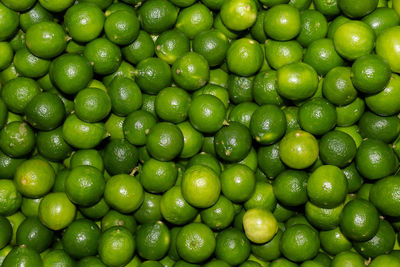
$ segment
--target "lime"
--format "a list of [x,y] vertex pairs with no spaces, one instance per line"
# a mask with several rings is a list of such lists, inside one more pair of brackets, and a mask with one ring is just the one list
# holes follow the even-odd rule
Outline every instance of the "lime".
[[264,180],[260,180],[256,182],[256,185],[254,191],[250,198],[244,203],[244,208],[247,210],[254,208],[259,208],[267,210],[272,212],[275,208],[277,204],[277,203],[273,190],[273,186]]
[[33,25],[27,30],[26,35],[26,45],[29,50],[35,55],[42,58],[51,58],[55,57],[59,55],[65,50],[67,43],[67,39],[66,34],[63,29],[60,25],[54,22],[47,21],[43,21]]
[[281,4],[272,7],[266,11],[264,18],[264,28],[265,32],[270,38],[281,41],[286,41],[292,39],[297,36],[300,32],[301,28],[301,22],[300,13],[298,9],[290,5],[286,4]]
[[319,143],[320,156],[321,160],[326,164],[330,165],[334,165],[341,168],[346,166],[351,163],[356,154],[357,150],[356,145],[354,141],[351,136],[343,132],[337,131],[331,131],[322,136]]
[[183,134],[184,142],[182,150],[179,156],[181,158],[190,158],[196,155],[201,149],[201,147],[203,143],[204,138],[202,134],[195,129],[194,128],[188,121],[186,121],[177,125]]
[[60,12],[66,9],[71,6],[74,2],[73,0],[39,0],[38,2],[46,9],[52,12]]
[[261,68],[263,61],[263,52],[261,47],[258,43],[251,39],[246,38],[242,38],[232,42],[232,43],[227,51],[226,58],[228,67],[230,71],[238,75],[243,76],[249,76],[254,74]]
[[345,251],[338,254],[333,258],[331,266],[334,267],[336,267],[348,265],[356,267],[363,267],[365,266],[363,257],[360,255],[354,252],[350,251]]
[[349,104],[354,101],[357,95],[357,91],[354,87],[351,77],[352,75],[351,68],[347,67],[338,66],[330,70],[325,77],[323,83],[322,92],[324,97],[332,103],[340,106]]
[[250,127],[250,123],[252,115],[259,106],[256,104],[252,102],[244,102],[239,104],[233,108],[229,115],[229,120],[232,122],[237,122],[242,124],[248,128]]
[[87,88],[80,91],[76,96],[74,100],[75,108],[76,115],[82,120],[88,122],[96,122],[104,119],[108,115],[111,110],[111,102],[110,98],[107,93],[100,89],[96,88]]
[[265,43],[265,57],[269,65],[276,70],[285,65],[292,63],[301,61],[303,57],[303,48],[298,42],[293,40],[287,41],[276,41],[269,38]]
[[371,262],[369,266],[373,267],[386,266],[391,266],[396,267],[400,266],[400,260],[394,256],[390,255],[380,255]]
[[156,194],[152,194],[145,192],[143,202],[139,209],[135,212],[134,217],[138,223],[142,224],[151,223],[162,220],[162,218],[160,206],[161,198],[163,196]]
[[104,125],[102,122],[92,123],[85,122],[81,120],[74,114],[67,117],[63,125],[63,136],[66,142],[75,147],[81,149],[85,149],[92,148],[96,146],[106,137],[106,133]]
[[205,57],[211,67],[220,65],[224,60],[227,51],[229,46],[229,41],[227,37],[220,31],[215,29],[203,31],[195,35],[193,42],[193,51],[200,54]]
[[285,205],[290,206],[298,206],[303,204],[308,200],[307,191],[307,183],[308,177],[307,173],[303,172],[304,171],[287,170],[278,175],[273,182],[273,187],[275,196],[279,202]]
[[140,175],[140,180],[142,185],[147,192],[156,193],[162,193],[170,189],[175,183],[178,173],[177,167],[174,162],[165,162],[156,160],[151,158],[144,163]]
[[43,263],[39,253],[32,249],[24,245],[20,245],[22,246],[17,246],[13,248],[5,258],[2,265],[3,266],[7,267],[8,266],[43,266]]
[[139,109],[142,104],[143,100],[142,92],[136,83],[132,80],[128,78],[124,77],[120,77],[113,80],[110,85],[108,89],[108,93],[110,97],[112,106],[112,111],[117,115],[122,116],[126,116],[132,112]]
[[199,89],[207,83],[209,79],[209,68],[208,61],[201,55],[195,52],[187,52],[175,61],[172,66],[172,75],[173,79],[177,85],[186,90],[191,91]]
[[340,253],[348,250],[351,249],[352,245],[350,241],[344,236],[339,227],[335,227],[337,228],[331,230],[325,231],[321,231],[319,234],[320,239],[321,243],[321,247],[328,253],[332,255],[336,255]]
[[362,137],[367,138],[378,139],[383,141],[386,143],[390,143],[394,141],[398,135],[400,131],[400,119],[396,116],[387,116],[385,117],[377,115],[371,112],[365,112],[362,116],[358,124],[360,133]]
[[115,226],[106,230],[101,236],[98,245],[98,251],[101,261],[105,264],[109,266],[119,266],[124,265],[130,261],[134,254],[135,248],[136,246],[134,238],[130,232],[126,228],[119,226]]
[[153,34],[159,34],[171,28],[175,23],[177,19],[178,13],[178,8],[176,7],[170,2],[166,0],[150,0],[145,2],[138,10],[139,19],[141,23],[141,28],[148,33]]
[[6,124],[0,132],[0,147],[2,151],[6,154],[11,157],[22,157],[27,155],[31,152],[35,145],[35,135],[32,129],[28,124],[24,122],[15,121],[8,124]]
[[0,204],[1,202],[0,215],[3,216],[8,216],[14,214],[20,207],[22,203],[22,197],[20,192],[18,192],[15,183],[11,180],[5,179],[1,179],[0,182],[1,187],[0,192]]
[[177,243],[177,250],[180,257],[185,260],[192,263],[199,263],[204,261],[210,257],[214,251],[216,246],[216,241],[213,233],[209,227],[203,224],[199,223],[191,223],[184,226],[180,231],[177,236],[176,245]]
[[[154,54],[154,43],[152,39],[149,34],[144,31],[140,30],[136,39],[128,45],[122,48],[121,51],[123,55],[125,60],[132,64],[136,64],[142,60],[146,58],[152,57]],[[161,39],[159,37],[157,40]]]
[[349,127],[354,124],[361,118],[364,113],[365,109],[365,104],[364,100],[360,98],[356,98],[354,101],[347,105],[339,107],[336,107],[337,119],[337,125],[343,127]]
[[1,16],[0,25],[0,33],[1,31],[0,37],[0,41],[3,41],[8,39],[13,36],[16,31],[17,31],[19,24],[19,14],[15,11],[0,3],[0,12]]
[[61,192],[55,193],[50,193],[45,196],[41,202],[39,208],[39,218],[42,223],[46,226],[52,230],[60,230],[66,227],[74,220],[76,212],[76,208],[74,204],[70,201],[65,193]]
[[317,89],[318,83],[318,77],[316,71],[309,65],[305,63],[297,62],[283,66],[277,70],[278,88],[277,90],[280,95],[288,99],[293,100],[303,100],[308,98],[314,94]]
[[355,158],[357,167],[361,175],[368,179],[374,180],[382,178],[391,174],[397,169],[398,163],[394,152],[391,147],[390,147],[382,141],[374,139],[365,139],[359,147]]
[[74,94],[85,88],[93,77],[93,72],[92,67],[89,60],[82,56],[74,54],[68,54],[68,53],[60,56],[52,61],[49,72],[52,83],[62,92],[68,94]]
[[212,95],[204,94],[193,98],[191,105],[189,109],[189,120],[195,129],[201,132],[206,133],[213,133],[219,130],[222,126],[225,119],[225,107],[223,103],[216,97]]
[[397,195],[400,189],[400,178],[397,176],[388,176],[378,181],[372,186],[369,197],[370,200],[379,211],[385,215],[390,216],[399,216],[399,212],[392,208],[400,201]]
[[1,97],[7,107],[11,112],[18,113],[22,113],[27,105],[32,99],[35,96],[40,93],[40,88],[36,81],[30,78],[22,77],[17,78],[13,79],[4,84],[4,86],[1,91]]
[[135,237],[136,249],[139,256],[145,259],[150,260],[159,260],[166,255],[170,245],[170,233],[167,226],[161,221],[141,225],[136,232]]
[[189,52],[190,48],[189,40],[184,33],[176,29],[166,31],[160,34],[155,43],[156,47],[155,48],[155,52],[158,57],[169,64],[173,64],[179,57]]
[[101,198],[100,201],[99,201],[93,205],[86,207],[79,207],[79,211],[86,217],[93,220],[96,219],[98,220],[99,219],[105,216],[110,209],[110,208],[103,198]]
[[126,10],[120,10],[122,11],[117,11],[108,16],[105,21],[104,26],[104,30],[106,35],[108,39],[115,43],[119,45],[128,45],[132,43],[138,36],[140,27],[140,24],[135,12]]
[[70,163],[70,168],[74,168],[78,166],[82,166],[82,165],[95,167],[96,168],[102,172],[103,172],[104,168],[104,164],[103,159],[101,155],[98,150],[92,149],[81,149],[77,151],[71,156]]
[[201,211],[200,214],[202,222],[214,230],[221,230],[226,228],[234,221],[235,212],[233,204],[230,200],[225,197],[221,195],[216,203],[212,206],[208,208]]
[[186,201],[190,204],[196,207],[201,208],[206,208],[211,206],[216,203],[220,194],[221,188],[221,184],[219,178],[213,170],[203,165],[193,165],[185,171],[184,176],[182,182],[182,194]]
[[11,46],[8,42],[0,42],[0,50],[3,55],[1,59],[0,60],[0,70],[4,70],[5,69],[10,65],[13,60],[14,51],[13,50]]
[[339,54],[343,57],[351,61],[356,59],[361,56],[370,54],[370,53],[374,47],[375,35],[373,31],[366,23],[359,21],[350,21],[345,23],[338,27],[333,36],[333,41],[336,49]]
[[127,117],[124,117],[118,116],[113,113],[111,113],[105,123],[105,126],[106,130],[110,135],[110,139],[121,139],[125,137],[124,131],[123,128],[124,122],[126,118]]
[[160,90],[170,85],[172,77],[170,68],[168,64],[160,59],[151,57],[143,60],[138,63],[136,67],[136,81],[141,90],[145,93],[153,94],[157,94]]
[[124,227],[132,233],[136,232],[137,225],[136,221],[132,215],[130,214],[126,215],[126,214],[119,213],[118,211],[112,209],[102,218],[101,223],[101,229],[103,232],[110,228],[114,226],[120,226]]
[[101,75],[105,75],[113,73],[117,70],[121,63],[121,52],[119,47],[110,41],[104,38],[97,38],[86,45],[84,52],[84,56],[90,61],[93,68],[94,72]]
[[7,218],[1,216],[0,219],[1,230],[0,231],[0,249],[2,249],[7,246],[7,245],[11,240],[13,232],[12,226],[11,225]]
[[366,241],[370,239],[377,233],[380,221],[378,214],[378,212],[372,203],[362,199],[355,199],[347,203],[344,208],[340,220],[340,228],[343,234],[348,238],[355,241]]
[[150,113],[146,111],[142,110],[138,110],[133,112],[128,115],[123,123],[123,130],[125,137],[128,141],[134,145],[142,145],[146,144],[147,135],[149,132],[151,127],[156,124],[156,120],[154,116]]
[[[226,92],[228,93],[228,97],[231,102],[235,104],[238,104],[252,101],[253,96],[252,96],[254,76],[248,77],[231,74],[228,79],[227,89]],[[202,90],[207,91],[206,87]],[[228,101],[224,103],[228,104],[230,102]],[[224,102],[221,98],[219,99]]]
[[220,8],[220,14],[222,21],[228,29],[235,31],[239,31],[247,29],[251,27],[255,23],[257,16],[257,6],[254,0],[234,0],[232,1],[224,2]]
[[301,12],[300,17],[301,21],[300,28],[301,26],[300,32],[296,39],[303,47],[308,47],[313,41],[318,40],[325,37],[327,33],[328,29],[328,24],[327,20],[321,12],[314,10],[306,10]]
[[[282,105],[284,101],[277,92],[278,88],[277,79],[277,74],[275,70],[270,70],[265,72],[259,72],[256,76],[254,80],[252,91],[254,100],[258,105],[270,104],[274,104],[280,106]],[[232,111],[230,116],[232,116],[232,112],[234,112],[235,108]],[[248,105],[250,104],[245,104]]]
[[200,3],[195,4],[180,10],[176,21],[175,28],[179,30],[185,34],[189,39],[193,39],[196,35],[203,31],[208,30],[212,27],[213,22],[213,18],[212,13],[206,6]]
[[351,18],[359,18],[364,16],[370,13],[375,10],[378,4],[378,0],[369,0],[364,2],[362,6],[355,6],[353,1],[351,0],[338,0],[338,6],[343,13],[347,16]]
[[244,165],[240,164],[236,164],[231,167],[227,169],[222,172],[220,177],[221,181],[221,187],[223,195],[227,197],[230,200],[234,202],[243,202],[248,200],[252,195],[255,189],[256,183],[254,174],[251,169]]
[[56,95],[52,93],[48,92],[42,92],[33,97],[30,102],[25,106],[24,112],[26,116],[26,120],[35,128],[39,130],[53,130],[61,124],[64,119],[65,115],[65,107],[61,99]]
[[257,142],[261,144],[266,145],[272,144],[281,139],[285,133],[286,129],[286,118],[283,112],[278,106],[274,105],[264,105],[257,108],[253,114],[250,121],[250,131],[252,136]]
[[231,265],[237,266],[245,261],[249,257],[251,248],[249,240],[246,237],[244,233],[234,228],[230,228],[232,229],[227,229],[219,233],[216,238],[216,248],[215,253],[217,258]]
[[374,31],[376,36],[379,36],[385,30],[396,26],[400,23],[400,19],[395,10],[387,7],[381,7],[376,9],[371,13],[363,18],[362,21],[368,24]]
[[243,217],[243,225],[245,233],[248,239],[253,242],[258,244],[268,242],[274,237],[278,230],[278,225],[275,217],[271,212],[264,209],[256,208],[251,208],[253,209],[248,209],[245,213]]
[[88,42],[93,40],[97,38],[100,34],[102,32],[105,19],[105,17],[101,9],[97,6],[92,4],[86,3],[81,3],[74,5],[68,9],[64,16],[64,20],[65,26],[68,32],[72,39],[78,42]]
[[15,54],[13,62],[18,72],[25,77],[36,78],[44,76],[49,70],[50,62],[49,60],[39,58],[34,55],[26,48],[21,48]]
[[135,178],[129,175],[125,174],[119,174],[114,176],[113,176],[107,180],[104,192],[104,197],[107,203],[108,204],[115,209],[123,213],[129,213],[134,211],[138,209],[143,202],[144,194],[142,186],[139,181]]
[[305,206],[305,214],[308,222],[313,226],[321,230],[330,230],[336,228],[339,224],[340,218],[344,205],[345,204],[340,204],[333,208],[327,208],[321,207],[316,205],[311,202],[307,202]]

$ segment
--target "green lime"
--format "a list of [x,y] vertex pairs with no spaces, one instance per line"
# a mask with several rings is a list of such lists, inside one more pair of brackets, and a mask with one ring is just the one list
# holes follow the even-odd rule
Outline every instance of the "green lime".
[[43,7],[40,3],[36,3],[33,7],[28,10],[20,15],[20,25],[22,29],[22,30],[26,32],[29,27],[37,23],[44,21],[50,21],[53,19],[53,15]]
[[124,122],[126,118],[127,117],[118,116],[113,113],[111,113],[105,123],[105,126],[106,130],[110,135],[110,139],[121,139],[125,138],[125,136],[123,128]]
[[88,87],[96,87],[105,91],[107,90],[106,87],[109,87],[111,83],[114,79],[118,77],[119,78],[123,77],[128,78],[132,80],[134,80],[135,70],[135,68],[129,63],[123,60],[122,61],[117,70],[114,72],[108,75],[103,77],[102,82],[103,84],[99,86],[94,86],[90,84],[89,85]]
[[202,222],[214,230],[222,230],[230,226],[234,219],[235,213],[233,204],[230,200],[225,197],[221,195],[216,203],[212,206],[208,208],[201,211],[200,214]]
[[278,93],[277,73],[273,69],[265,72],[259,72],[256,76],[254,80],[252,91],[253,96],[254,100],[258,105],[273,104],[280,106],[285,102]]
[[53,231],[44,226],[37,217],[28,217],[20,224],[17,231],[16,236],[17,245],[24,245],[29,248],[33,249],[40,253],[44,251],[49,248],[53,240]]
[[97,122],[103,120],[110,113],[111,109],[111,102],[110,98],[107,93],[103,90],[96,88],[87,88],[82,90],[76,95],[74,100],[75,108],[76,115],[82,120],[88,122]]
[[298,109],[299,111],[298,107],[293,106],[289,106],[284,108],[283,107],[283,112],[285,113],[287,125],[286,132],[287,133],[293,130],[300,130],[301,128],[299,122]]
[[3,216],[8,216],[14,214],[20,207],[22,203],[22,198],[21,194],[17,189],[15,183],[11,180],[5,179],[1,179],[0,182],[1,187],[0,188],[0,204],[1,202],[0,215]]
[[0,37],[0,41],[1,41],[7,40],[15,34],[18,28],[19,24],[19,14],[15,11],[0,3],[0,12],[1,16],[0,23],[0,33],[1,31]]
[[80,55],[72,54],[66,53],[68,54],[64,54],[52,61],[49,72],[52,83],[62,92],[68,94],[74,94],[87,87],[87,86],[93,77],[93,72],[92,67],[88,59]]
[[58,192],[54,193],[50,193],[45,196],[41,202],[39,208],[39,218],[42,223],[49,228],[56,231],[64,228],[71,224],[75,217],[76,212],[76,208],[74,204],[70,201],[66,194],[62,192]]
[[170,245],[170,233],[168,228],[162,221],[158,221],[153,223],[144,224],[139,227],[135,234],[135,238],[136,248],[138,255],[143,258],[149,260],[159,260],[166,255]]
[[14,52],[11,46],[8,42],[0,42],[0,50],[3,56],[2,57],[0,60],[0,70],[3,70],[7,68],[12,63],[13,59]]
[[337,2],[340,9],[345,15],[351,18],[358,18],[363,17],[376,9],[378,4],[378,0],[372,0],[364,1],[362,6],[354,5],[354,2],[351,0],[338,0]]
[[203,31],[195,35],[193,42],[193,51],[205,57],[211,67],[220,65],[224,60],[227,51],[229,46],[229,40],[221,31],[214,29],[209,30]]
[[269,38],[265,43],[265,57],[269,65],[276,70],[285,65],[292,63],[301,61],[303,57],[303,48],[298,42],[293,40],[287,41],[276,41]]
[[257,6],[254,0],[234,0],[232,1],[228,1],[224,2],[220,8],[220,14],[222,21],[227,28],[234,31],[239,31],[247,29],[251,27],[255,23],[257,16]]
[[11,225],[7,218],[0,216],[0,226],[1,224],[0,233],[0,249],[2,249],[8,245],[11,240],[13,232],[12,226]]
[[223,103],[216,97],[212,95],[204,94],[193,98],[191,105],[189,109],[189,120],[195,129],[201,132],[206,133],[213,133],[219,130],[222,126],[225,119],[225,107]]
[[216,245],[216,241],[213,233],[209,227],[201,223],[191,223],[184,226],[180,231],[177,236],[176,245],[177,243],[177,250],[179,255],[182,259],[192,263],[199,263],[204,261],[208,259],[213,253],[215,249]]
[[53,266],[60,265],[67,267],[71,267],[75,266],[75,262],[74,261],[64,250],[60,249],[54,249],[49,252],[45,255],[43,257],[43,266],[45,267],[49,267]]
[[27,123],[18,121],[15,121],[8,124],[6,124],[0,132],[0,147],[2,151],[6,154],[11,157],[19,158],[28,155],[32,151],[35,145],[35,135],[31,127]]
[[27,197],[36,198],[43,196],[50,191],[53,186],[55,178],[55,174],[53,169],[50,164],[43,160],[37,159],[30,159],[23,162],[17,169],[14,177],[14,181],[17,188],[20,193]]
[[278,106],[269,104],[258,107],[253,114],[250,121],[250,131],[252,136],[257,142],[261,144],[266,145],[272,144],[280,140],[285,133],[286,129],[286,117],[282,110]]
[[371,13],[363,18],[362,21],[368,24],[374,31],[376,36],[378,36],[382,33],[387,29],[397,26],[400,23],[400,19],[395,10],[387,7],[381,7],[376,9]]
[[186,121],[177,125],[180,130],[181,130],[184,140],[183,139],[184,142],[182,150],[179,156],[181,158],[190,158],[194,156],[200,151],[203,144],[203,142],[204,138],[202,134],[195,129],[188,121]]
[[316,205],[311,202],[307,202],[305,206],[305,215],[307,220],[310,224],[318,229],[323,230],[330,230],[336,228],[339,224],[340,218],[344,205],[345,204],[341,204],[333,208],[327,208],[321,207]]
[[126,228],[119,226],[115,226],[106,230],[101,236],[98,245],[98,251],[101,261],[108,266],[119,266],[124,265],[130,261],[134,254],[136,246],[134,238],[130,232]]
[[89,206],[93,205],[98,202],[101,198],[104,191],[105,183],[103,175],[97,168],[90,166],[85,165],[81,165],[71,169],[69,174],[65,181],[65,191],[71,201],[79,205],[85,206]]
[[364,259],[362,256],[357,253],[350,251],[343,251],[335,256],[332,261],[331,266],[334,267],[338,267],[348,265],[355,267],[363,267],[365,266]]
[[145,93],[152,94],[156,94],[162,89],[169,86],[171,82],[172,77],[170,67],[167,63],[158,58],[149,57],[139,62],[136,66],[136,81],[141,90]]
[[344,208],[340,220],[340,228],[343,234],[348,238],[355,241],[366,241],[372,238],[377,232],[379,227],[380,221],[378,212],[372,203],[362,199],[355,199],[347,203]]
[[242,124],[248,128],[250,127],[250,124],[251,118],[253,114],[259,106],[256,104],[252,102],[244,102],[239,104],[233,108],[229,115],[229,121],[232,122],[237,122]]
[[[230,74],[228,80],[227,88],[228,98],[230,99],[224,103],[229,104],[229,100],[234,104],[238,104],[252,101],[253,96],[252,96],[254,76],[249,77],[239,76],[234,74]],[[205,90],[206,92],[208,86],[203,88],[203,95]],[[224,102],[221,98],[219,99]],[[228,105],[225,106],[229,107]]]
[[204,5],[200,3],[195,4],[180,10],[176,21],[175,28],[179,30],[185,34],[189,39],[194,39],[195,36],[201,32],[211,29],[213,23],[213,19],[212,12]]
[[186,90],[191,91],[196,90],[202,87],[208,82],[209,78],[209,68],[208,61],[201,55],[195,52],[187,52],[175,61],[172,66],[172,76],[175,83],[182,88]]
[[389,82],[384,89],[384,90],[374,95],[368,96],[364,99],[369,109],[376,114],[384,116],[389,116],[394,115],[400,111],[400,104],[395,100],[400,93],[398,85],[400,81],[400,77],[396,74],[392,74],[391,78],[390,78]]
[[162,218],[160,204],[162,196],[157,194],[153,194],[145,192],[143,202],[139,209],[135,212],[134,217],[138,223],[142,224],[151,223],[162,220]]
[[393,142],[400,133],[400,119],[396,116],[385,116],[387,117],[377,115],[371,112],[365,112],[362,116],[358,124],[359,126],[359,131],[362,137],[367,138],[378,139],[383,141],[389,143]]
[[336,125],[337,117],[336,110],[334,106],[330,102],[323,98],[319,97],[318,98],[310,99],[300,107],[299,112],[299,122],[301,127],[306,131],[312,134],[318,135],[322,135],[326,133],[332,129]]
[[140,180],[142,185],[147,192],[154,193],[162,193],[168,190],[175,185],[175,182],[178,175],[178,171],[175,162],[165,162],[156,160],[151,158],[144,163],[140,175]]
[[76,267],[83,267],[87,266],[100,267],[106,267],[106,265],[97,257],[93,256],[89,256],[82,259],[78,262],[77,261]]
[[330,70],[327,74],[323,82],[322,90],[324,97],[332,103],[339,106],[350,104],[357,96],[357,91],[354,87],[351,78],[352,74],[351,69],[352,68],[339,66]]
[[214,142],[217,155],[224,160],[230,162],[236,162],[241,160],[245,158],[249,152],[252,144],[252,139],[248,128],[242,124],[235,122],[231,122],[229,125],[220,129],[215,136]]
[[189,52],[190,48],[190,43],[188,38],[185,34],[180,31],[176,29],[172,29],[164,32],[160,34],[155,43],[155,52],[158,57],[169,64],[173,64],[179,57]]
[[261,68],[263,61],[263,52],[261,47],[258,43],[251,39],[246,38],[242,38],[232,42],[232,43],[227,51],[226,58],[228,67],[230,71],[238,75],[243,76],[249,76],[254,74]]
[[106,136],[106,131],[103,122],[91,123],[85,122],[81,120],[74,114],[67,117],[63,125],[63,136],[66,142],[75,147],[81,149],[87,149],[92,148],[98,145]]
[[203,165],[193,165],[185,171],[184,176],[182,182],[182,194],[186,201],[190,204],[196,207],[201,208],[206,208],[211,206],[216,203],[220,194],[221,188],[221,184],[219,178],[213,170]]
[[79,211],[86,217],[93,220],[97,220],[100,219],[105,216],[110,209],[110,208],[103,198],[101,198],[100,201],[99,201],[93,205],[86,207],[79,207]]
[[110,85],[108,89],[108,93],[110,97],[112,106],[112,110],[116,115],[121,116],[126,116],[134,111],[139,109],[143,102],[143,98],[142,93],[138,85],[131,79],[125,77],[121,77],[113,80]]
[[345,23],[338,27],[333,36],[333,41],[336,49],[339,54],[346,59],[352,61],[364,55],[369,55],[374,47],[375,35],[373,31],[366,23],[359,21],[350,21]]
[[150,113],[146,111],[142,110],[138,110],[133,112],[128,115],[123,123],[123,129],[124,135],[127,140],[134,145],[146,145],[147,135],[152,127],[156,124],[156,120],[154,116]]
[[378,181],[372,186],[369,197],[370,200],[379,211],[385,215],[390,216],[400,216],[398,211],[394,208],[400,200],[397,196],[400,189],[400,178],[397,176],[388,176]]
[[319,75],[325,75],[332,69],[336,67],[344,64],[344,60],[340,57],[335,48],[332,40],[327,38],[321,38],[323,39],[315,40],[310,43],[304,55],[304,62],[308,64],[314,68]]
[[330,131],[321,137],[319,144],[320,158],[325,164],[332,165],[336,166],[341,168],[346,166],[351,163],[356,154],[357,150],[356,145],[354,141],[351,136],[343,132],[339,131]]
[[363,183],[363,179],[359,173],[354,162],[347,166],[346,168],[342,169],[346,177],[348,185],[348,192],[351,193],[355,192],[356,191],[360,188]]
[[266,32],[265,34],[264,27],[264,19],[266,12],[266,10],[260,10],[260,11],[257,15],[256,21],[255,22],[252,27],[251,26],[250,33],[252,38],[260,43],[265,43],[265,42],[267,39]]
[[245,234],[237,229],[231,228],[223,231],[218,234],[216,238],[216,247],[215,254],[217,258],[231,265],[236,266],[242,263],[249,257],[251,248],[250,243]]
[[132,43],[138,36],[140,27],[140,24],[135,12],[126,10],[122,10],[114,12],[106,18],[104,25],[104,30],[106,35],[108,39],[115,43],[119,45],[128,45]]
[[39,0],[38,2],[46,9],[52,12],[60,12],[66,9],[71,6],[74,2],[73,0]]
[[31,53],[29,51],[27,48],[20,48],[15,54],[13,62],[18,72],[25,77],[36,78],[44,76],[49,70],[50,62],[49,60],[44,59],[37,57]]
[[243,202],[248,200],[252,196],[256,186],[256,182],[254,174],[249,167],[241,164],[236,164],[226,169],[220,175],[222,193],[230,200],[234,202]]
[[[140,30],[136,39],[128,45],[122,48],[121,51],[123,55],[125,60],[126,60],[132,64],[136,64],[142,60],[153,56],[154,54],[154,43],[152,39],[149,34],[144,31]],[[159,37],[157,40],[161,39]]]
[[245,234],[248,239],[254,243],[261,244],[270,241],[274,237],[278,230],[278,226],[277,221],[273,214],[269,211],[259,208],[251,208],[253,209],[248,209],[245,213],[243,217],[243,225]]
[[362,176],[368,179],[374,180],[382,178],[391,174],[396,170],[398,166],[398,162],[395,155],[393,149],[382,141],[374,139],[365,139],[361,144],[358,149],[355,160],[357,168]]
[[260,180],[262,181],[257,181],[252,195],[251,196],[244,204],[244,208],[247,210],[254,208],[259,208],[267,210],[272,212],[275,208],[277,203],[275,196],[273,192],[273,186],[264,180]]
[[99,36],[103,29],[105,17],[101,9],[95,5],[87,3],[80,3],[75,5],[74,5],[68,9],[64,16],[64,20],[65,26],[68,32],[72,39],[78,42],[88,42],[93,40]]
[[142,186],[138,180],[134,177],[127,174],[120,174],[113,176],[107,180],[104,192],[104,197],[107,203],[108,204],[115,209],[123,213],[129,213],[134,211],[138,209],[143,202],[144,194]]
[[174,186],[162,195],[160,203],[160,207],[161,213],[164,219],[169,222],[175,225],[182,225],[186,224],[191,221],[195,218],[197,214],[197,210],[188,203],[182,195],[181,186]]
[[365,103],[363,99],[357,97],[354,101],[347,105],[339,107],[336,107],[337,119],[337,125],[343,127],[348,127],[353,125],[361,118],[364,113],[365,109]]
[[318,77],[316,71],[309,65],[305,63],[300,62],[296,62],[284,66],[278,69],[277,74],[278,84],[278,88],[277,90],[280,95],[288,99],[293,100],[304,100],[310,97],[314,94],[317,89],[318,83]]
[[142,103],[141,110],[142,110],[146,111],[150,113],[156,118],[157,118],[157,115],[155,109],[155,103],[156,97],[155,95],[143,94],[142,99]]
[[84,165],[87,166],[91,166],[96,168],[102,172],[104,171],[104,164],[103,159],[101,155],[98,150],[92,149],[81,149],[76,151],[75,151],[71,157],[70,162],[70,168],[73,168]]
[[110,41],[104,38],[97,38],[87,44],[84,51],[84,55],[90,62],[93,67],[94,72],[101,75],[105,75],[113,73],[117,70],[121,63],[121,51],[119,47]]
[[147,137],[146,148],[147,146],[148,151],[155,159],[163,161],[168,161],[174,159],[182,150],[184,142],[182,133],[177,126],[171,123],[167,122],[160,122],[151,127]]
[[318,40],[325,37],[327,33],[328,29],[328,24],[327,20],[323,14],[318,11],[314,10],[306,10],[301,12],[300,17],[301,21],[300,28],[301,26],[300,32],[296,39],[303,47],[308,47],[313,41]]
[[191,158],[186,166],[186,168],[188,168],[195,165],[202,165],[208,167],[214,171],[218,176],[221,174],[221,164],[214,155],[205,152],[201,152]]
[[6,267],[11,266],[43,266],[43,263],[39,253],[32,249],[24,245],[20,245],[22,246],[17,246],[13,248],[5,258],[3,262],[2,266]]
[[373,267],[388,266],[399,267],[400,265],[400,260],[394,256],[390,255],[380,255],[371,262],[369,266]]
[[286,134],[282,139],[280,143],[279,152],[281,160],[287,165],[292,168],[297,169],[302,169],[306,168],[310,166],[317,160],[319,152],[319,148],[318,143],[315,137],[311,134],[307,132],[300,130],[295,130]]
[[356,251],[366,258],[374,258],[380,255],[388,253],[392,251],[395,241],[396,235],[395,237],[395,232],[393,228],[389,222],[385,220],[381,220],[379,226],[378,230],[375,236],[370,239],[370,240],[362,242],[354,242],[353,245]]
[[288,4],[281,4],[271,7],[273,8],[268,9],[264,17],[264,30],[267,35],[271,38],[280,41],[287,41],[294,38],[300,33],[301,27],[301,18],[299,10],[293,6]]
[[141,28],[148,33],[153,34],[159,34],[171,28],[175,23],[177,19],[178,13],[178,8],[173,5],[170,1],[164,0],[150,0],[145,2],[138,10],[139,19],[141,23]]
[[344,236],[339,227],[335,227],[337,228],[331,230],[325,231],[321,231],[319,234],[320,241],[321,243],[321,247],[328,253],[332,255],[336,255],[340,253],[351,249],[352,245],[352,243]]
[[47,59],[55,57],[61,54],[65,50],[67,43],[67,38],[66,34],[63,29],[60,25],[54,22],[47,21],[43,21],[33,25],[27,30],[26,35],[26,45],[29,50],[35,55],[39,57]]
[[61,99],[56,95],[52,93],[48,92],[42,92],[33,97],[29,103],[25,107],[24,111],[27,121],[35,128],[39,130],[46,130],[44,131],[52,130],[58,127],[63,121],[65,117],[65,107]]
[[307,173],[302,171],[288,170],[283,172],[274,179],[273,183],[273,187],[275,196],[279,202],[285,205],[290,206],[298,206],[303,204],[308,200],[307,191],[307,183],[308,177]]
[[16,113],[22,113],[27,105],[33,98],[35,96],[40,93],[40,88],[37,82],[30,78],[23,77],[19,77],[9,81],[5,83],[1,91],[1,97],[7,107],[9,111]]

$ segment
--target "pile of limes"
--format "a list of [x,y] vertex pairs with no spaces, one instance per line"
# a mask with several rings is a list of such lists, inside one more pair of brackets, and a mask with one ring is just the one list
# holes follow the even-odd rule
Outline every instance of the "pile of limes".
[[400,0],[0,0],[0,267],[96,267],[100,266],[187,267],[194,266],[217,267],[293,267],[400,267],[400,60]]

